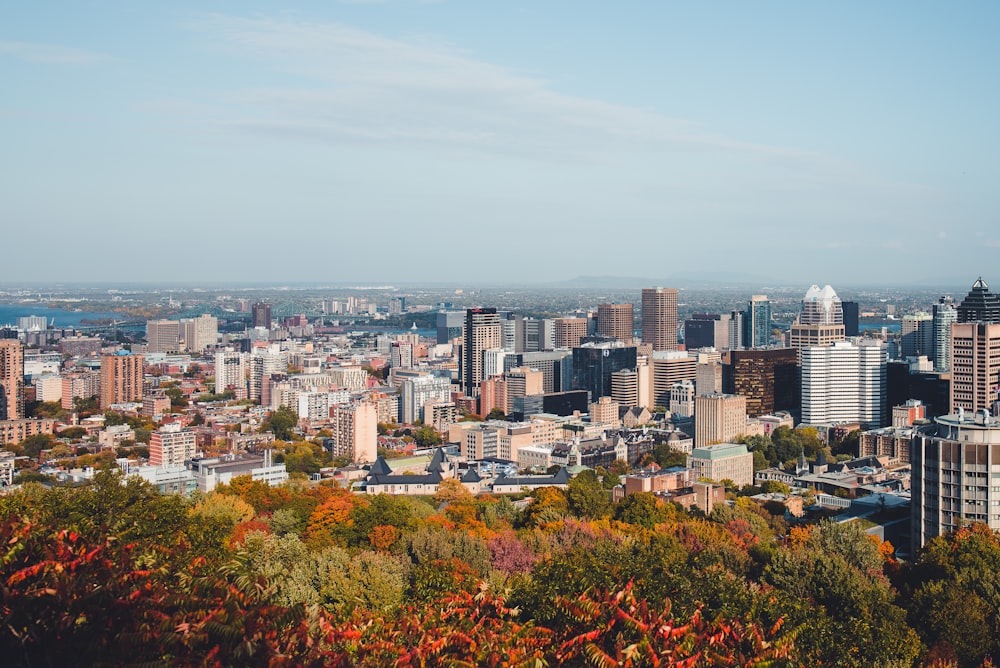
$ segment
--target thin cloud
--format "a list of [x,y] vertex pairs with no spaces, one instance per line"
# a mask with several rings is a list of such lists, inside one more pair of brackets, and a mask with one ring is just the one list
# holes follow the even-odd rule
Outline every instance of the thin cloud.
[[0,41],[0,53],[6,54],[25,61],[39,63],[57,65],[88,65],[109,60],[109,56],[99,53],[83,49],[55,45],[24,42]]
[[212,16],[198,26],[229,52],[313,81],[310,87],[235,90],[230,101],[245,105],[245,118],[221,118],[216,126],[240,131],[309,138],[313,140],[431,143],[465,149],[541,154],[554,158],[628,150],[675,151],[718,151],[772,158],[802,158],[810,155],[791,149],[744,142],[712,133],[698,124],[651,111],[555,92],[548,82],[481,61],[454,48],[420,40],[393,39],[342,24]]

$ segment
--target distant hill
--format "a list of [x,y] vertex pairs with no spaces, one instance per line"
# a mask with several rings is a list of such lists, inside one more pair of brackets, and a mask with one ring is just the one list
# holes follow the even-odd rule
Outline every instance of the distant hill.
[[757,286],[775,283],[774,279],[740,272],[713,272],[707,273],[674,274],[663,278],[654,278],[611,276],[579,276],[570,280],[551,282],[543,285],[552,288],[573,288],[640,289],[646,287],[691,287],[744,285]]

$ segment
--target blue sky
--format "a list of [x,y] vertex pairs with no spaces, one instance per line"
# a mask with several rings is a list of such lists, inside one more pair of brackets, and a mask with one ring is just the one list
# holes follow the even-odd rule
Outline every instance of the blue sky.
[[278,3],[252,2],[147,3],[74,1],[6,4],[0,11],[0,216],[7,244],[25,251],[3,254],[0,280],[247,281],[540,282],[603,274],[673,280],[737,274],[790,284],[958,284],[992,276],[999,248],[1000,88],[996,84],[1000,6],[994,2],[779,3],[413,2]]

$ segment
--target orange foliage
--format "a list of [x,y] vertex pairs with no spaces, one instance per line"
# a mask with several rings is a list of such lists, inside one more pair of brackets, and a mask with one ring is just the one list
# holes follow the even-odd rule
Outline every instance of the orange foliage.
[[350,527],[354,523],[349,514],[354,508],[368,503],[367,499],[357,496],[342,488],[331,489],[325,501],[316,507],[309,517],[305,534],[309,543],[315,547],[334,545],[333,534],[340,528]]
[[374,527],[370,536],[369,540],[373,548],[377,550],[387,550],[395,543],[399,536],[398,530],[395,526],[389,525],[380,525]]
[[793,549],[797,549],[802,548],[807,545],[811,534],[810,529],[805,527],[792,527],[788,536],[788,545]]

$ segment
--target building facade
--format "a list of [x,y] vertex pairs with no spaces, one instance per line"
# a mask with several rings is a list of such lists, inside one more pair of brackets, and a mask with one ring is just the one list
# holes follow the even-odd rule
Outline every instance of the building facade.
[[151,465],[156,466],[183,464],[194,457],[197,452],[197,437],[195,432],[182,429],[179,423],[173,423],[164,426],[150,434],[149,455],[149,461]]
[[634,316],[632,304],[611,303],[603,303],[598,305],[597,314],[597,333],[602,336],[612,338],[626,344],[632,342],[634,329]]
[[800,406],[797,352],[794,348],[775,348],[771,349],[730,351],[726,356],[723,367],[722,392],[746,397],[746,408],[749,418],[781,411],[798,411]]
[[144,362],[144,356],[129,353],[124,350],[111,355],[103,355],[101,359],[100,404],[102,409],[107,409],[113,404],[135,402],[141,402],[142,398]]
[[1000,386],[1000,324],[991,324],[983,322],[960,322],[952,325],[950,402],[951,412],[957,412],[960,408],[968,412],[973,412],[985,409],[991,410],[998,397],[997,391]]
[[460,370],[462,386],[466,396],[477,397],[479,392],[479,384],[487,377],[484,372],[484,351],[492,349],[503,348],[503,336],[501,320],[495,308],[475,308],[466,310],[466,315],[462,359],[463,363]]
[[869,340],[856,344],[848,342],[837,342],[830,346],[807,347],[800,350],[802,361],[801,374],[802,422],[813,426],[843,422],[858,422],[870,429],[886,425],[887,349],[881,341]]
[[746,399],[740,395],[717,394],[698,396],[694,400],[695,426],[694,448],[701,448],[716,443],[729,442],[745,432],[747,424]]
[[962,412],[936,418],[932,426],[922,428],[912,441],[911,458],[911,534],[914,553],[931,539],[975,522],[985,523],[994,531],[1000,530],[1000,487],[993,478],[1000,469],[1000,424],[986,411],[968,413]]
[[0,420],[19,420],[24,418],[24,365],[23,344],[17,339],[0,339]]
[[641,297],[642,321],[642,342],[653,346],[654,351],[666,350],[670,351],[678,349],[678,290],[674,288],[656,288],[643,288]]

